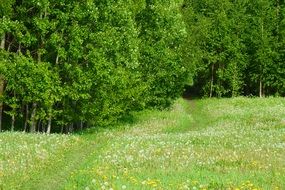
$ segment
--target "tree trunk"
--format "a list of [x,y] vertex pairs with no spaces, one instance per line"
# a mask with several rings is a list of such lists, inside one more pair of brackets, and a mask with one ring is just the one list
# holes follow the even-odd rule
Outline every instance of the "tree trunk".
[[38,51],[38,63],[42,62],[41,61],[41,54],[39,50]]
[[25,117],[24,130],[22,131],[26,132],[27,130],[28,123],[29,117],[29,106],[27,103],[26,108],[26,113]]
[[57,54],[55,62],[57,66],[59,62],[59,54]]
[[51,127],[52,119],[50,114],[48,121],[47,134],[50,134],[51,130]]
[[11,121],[11,131],[13,132],[14,131],[15,123],[15,115],[13,113]]
[[263,85],[261,80],[260,79],[259,86],[259,95],[261,99],[263,96],[263,91],[262,93]]
[[[0,97],[3,96],[4,90],[4,79],[2,75],[0,75]],[[0,101],[0,133],[2,130],[2,122],[3,106],[3,101]],[[3,49],[1,50],[5,49],[5,33],[4,33],[1,39],[1,44],[0,49]]]
[[4,33],[1,39],[1,49],[5,49],[5,41],[6,37],[5,33]]
[[[2,130],[2,123],[3,109],[3,102],[4,101],[0,100],[0,133]],[[4,90],[4,80],[2,76],[0,74],[0,97],[3,96]]]
[[[16,113],[14,112],[16,112],[16,108],[14,107],[13,106],[12,111],[11,126],[11,131],[14,131],[15,123],[15,117]],[[13,94],[14,98],[16,98],[16,94],[14,90]]]
[[36,113],[37,104],[35,103],[34,102],[32,106],[31,121],[30,132],[33,133],[37,132],[36,131],[36,123],[35,119]]
[[213,90],[214,76],[214,64],[212,64],[211,73],[211,78],[210,91],[210,99],[213,95]]
[[74,123],[71,123],[69,127],[68,128],[68,133],[72,133],[74,129]]
[[41,122],[41,132],[45,133],[47,129],[46,130],[46,126],[44,122]]
[[18,55],[21,54],[21,42],[18,47],[17,53]]
[[45,126],[45,122],[42,120],[40,120],[36,123],[38,123],[37,126],[37,131],[40,133],[45,133],[46,131]]
[[11,34],[8,33],[7,37],[6,37],[8,45],[7,46],[7,52],[10,52],[12,44],[13,44],[15,40],[12,36],[12,40],[11,38]]
[[84,130],[83,129],[83,121],[81,119],[80,124],[80,131]]

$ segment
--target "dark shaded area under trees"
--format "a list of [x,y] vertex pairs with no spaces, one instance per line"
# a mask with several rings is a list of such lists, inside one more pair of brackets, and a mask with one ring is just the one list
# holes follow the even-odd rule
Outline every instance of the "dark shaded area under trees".
[[70,132],[94,126],[106,126],[114,123],[135,111],[152,108],[161,109],[169,107],[174,100],[180,96],[186,87],[185,95],[210,97],[261,96],[275,95],[284,96],[285,92],[285,45],[285,5],[284,1],[254,0],[137,0],[82,0],[78,1],[58,0],[5,0],[0,5],[0,36],[1,40],[0,59],[0,130],[20,130],[28,132]]

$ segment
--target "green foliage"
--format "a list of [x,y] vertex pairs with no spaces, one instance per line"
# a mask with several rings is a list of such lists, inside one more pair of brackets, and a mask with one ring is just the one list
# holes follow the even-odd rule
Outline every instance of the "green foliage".
[[112,124],[136,111],[148,108],[167,108],[182,92],[185,85],[193,85],[193,89],[201,96],[232,97],[243,95],[284,95],[285,91],[284,61],[285,55],[283,50],[284,38],[284,2],[273,2],[266,0],[259,1],[199,0],[153,0],[125,1],[93,0],[74,2],[65,0],[19,1],[10,0],[0,6],[1,20],[0,24],[1,50],[0,72],[1,102],[4,102],[4,120],[11,118],[13,122],[23,123],[25,130],[30,126],[30,131],[40,130],[49,132],[53,124],[53,131],[62,131],[69,132],[89,126],[104,126]]
[[140,53],[140,57],[139,59],[141,63],[140,68],[142,76],[142,82],[146,83],[148,88],[145,97],[147,106],[154,107],[165,107],[169,106],[173,99],[177,98],[177,94],[181,93],[187,79],[187,71],[185,66],[182,61],[181,48],[187,34],[186,33],[185,26],[180,11],[181,1],[159,1],[161,0],[151,1],[146,0],[144,9],[140,11],[136,18],[139,28],[139,37],[141,40],[139,48]]
[[[39,130],[49,132],[51,124],[61,127],[61,131],[71,132],[76,128],[82,128],[88,126],[105,126],[113,123],[132,112],[146,108],[168,107],[172,101],[180,95],[183,89],[187,75],[186,68],[181,59],[181,48],[186,35],[185,28],[179,9],[182,2],[177,0],[152,2],[143,0],[138,2],[118,0],[114,1],[106,0],[91,0],[84,2],[72,2],[65,0],[43,0],[41,1],[16,1],[1,7],[3,14],[0,35],[4,34],[4,52],[6,56],[1,63],[1,73],[5,78],[5,113],[11,116],[23,120],[30,125],[30,131]],[[58,127],[53,131],[59,131]]]
[[185,0],[183,9],[183,13],[189,36],[186,43],[188,44],[184,51],[187,52],[184,60],[191,67],[194,74],[194,85],[193,89],[201,95],[218,97],[225,96],[252,95],[273,95],[275,94],[284,95],[284,75],[280,74],[284,69],[283,58],[282,41],[284,37],[282,24],[284,7],[284,3],[277,1],[275,2],[266,0],[258,1],[253,0],[231,1],[230,0],[212,1]]
[[15,55],[10,58],[10,63],[6,64],[7,69],[4,75],[7,82],[6,87],[6,92],[4,102],[13,110],[5,113],[24,116],[21,110],[21,106],[27,104],[37,103],[41,110],[43,112],[38,114],[37,118],[41,120],[47,120],[50,115],[54,105],[61,100],[62,88],[60,85],[59,77],[56,72],[53,72],[48,63],[37,64],[31,59],[25,57],[21,55]]

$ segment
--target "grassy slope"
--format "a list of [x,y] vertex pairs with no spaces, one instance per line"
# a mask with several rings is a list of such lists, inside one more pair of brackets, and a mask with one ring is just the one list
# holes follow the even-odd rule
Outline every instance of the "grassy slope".
[[[232,189],[285,189],[285,100],[281,98],[259,99],[236,98],[236,99],[211,99],[193,101],[189,102],[180,100],[171,111],[150,111],[141,113],[136,116],[136,123],[123,125],[116,129],[108,129],[100,131],[95,134],[86,134],[79,137],[68,136],[64,145],[58,141],[52,145],[59,147],[53,154],[41,162],[37,161],[32,169],[22,169],[31,172],[27,175],[21,175],[7,174],[5,179],[11,179],[5,182],[0,168],[0,181],[5,189],[13,189],[11,185],[21,182],[21,189],[139,189]],[[18,149],[18,145],[28,141],[33,142],[35,138],[28,135],[25,140],[13,142]],[[0,147],[6,151],[5,156],[16,154],[1,142]],[[0,134],[0,141],[11,143],[12,139],[5,139],[8,134]],[[0,166],[4,164],[1,150],[0,155]],[[47,144],[44,149],[48,152],[53,150]],[[36,152],[31,148],[27,148],[23,151]],[[52,137],[44,137],[46,142]],[[34,156],[37,157],[38,153],[30,153]],[[8,172],[10,167],[6,165],[6,169]],[[71,147],[66,150],[61,147]],[[41,163],[47,163],[44,168]],[[24,161],[27,157],[23,155]]]

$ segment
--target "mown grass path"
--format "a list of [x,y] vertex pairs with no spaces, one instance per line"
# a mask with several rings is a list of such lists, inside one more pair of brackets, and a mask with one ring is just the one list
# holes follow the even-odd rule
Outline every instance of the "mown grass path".
[[34,173],[32,178],[31,178],[22,185],[21,189],[34,190],[40,189],[43,190],[53,190],[62,189],[64,185],[70,177],[72,173],[79,169],[84,164],[86,159],[88,159],[90,153],[98,148],[98,144],[93,141],[87,141],[86,142],[84,138],[79,140],[82,141],[73,147],[72,149],[65,153],[62,160],[55,160],[48,166],[43,170]]
[[107,137],[103,139],[99,135],[95,134],[88,134],[84,135],[78,135],[78,139],[74,146],[64,153],[62,159],[54,160],[51,164],[47,165],[42,169],[33,173],[33,175],[26,179],[22,184],[19,189],[24,190],[57,190],[64,189],[65,183],[66,185],[74,173],[75,173],[85,166],[91,160],[96,159],[96,152],[100,152],[101,149],[105,146],[108,141]]

